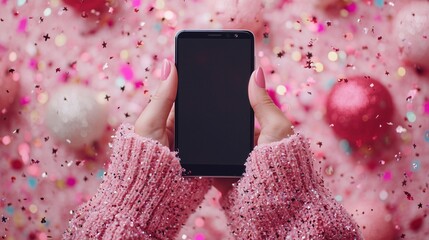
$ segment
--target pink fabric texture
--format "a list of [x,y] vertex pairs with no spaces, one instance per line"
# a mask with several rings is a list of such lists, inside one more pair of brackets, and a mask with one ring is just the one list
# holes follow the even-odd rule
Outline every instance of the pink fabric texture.
[[206,179],[186,179],[181,176],[182,169],[175,152],[171,152],[168,148],[156,141],[138,136],[131,125],[123,124],[116,133],[110,165],[107,173],[96,194],[85,204],[79,208],[70,222],[69,227],[63,236],[64,239],[173,239],[188,217],[202,201],[210,186],[210,182]]
[[[66,239],[173,239],[190,215],[201,202],[210,186],[210,181],[206,179],[188,179],[181,176],[182,169],[176,154],[156,141],[138,136],[131,125],[123,124],[117,132],[109,169],[96,194],[85,204],[78,209],[63,236]],[[245,173],[238,183],[221,201],[230,222],[231,233],[238,239],[314,239],[361,239],[359,228],[346,211],[333,199],[323,185],[323,181],[313,168],[313,161],[308,142],[301,135],[294,135],[281,141],[256,147],[247,160]]]
[[362,239],[359,227],[342,206],[333,199],[328,191],[323,185],[323,181],[313,168],[313,157],[307,140],[299,135],[294,135],[281,141],[255,147],[247,160],[245,173],[230,193],[221,200],[229,220],[232,233],[238,239]]

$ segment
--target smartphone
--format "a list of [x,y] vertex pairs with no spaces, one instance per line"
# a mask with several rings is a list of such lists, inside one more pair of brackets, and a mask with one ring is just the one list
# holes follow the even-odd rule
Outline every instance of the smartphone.
[[254,69],[254,36],[250,31],[244,30],[185,30],[176,34],[175,43],[175,60],[178,73],[178,90],[175,105],[175,150],[178,151],[182,166],[185,170],[184,176],[237,177],[242,175],[244,171],[244,164],[253,147],[254,141],[254,114],[248,99],[248,81]]

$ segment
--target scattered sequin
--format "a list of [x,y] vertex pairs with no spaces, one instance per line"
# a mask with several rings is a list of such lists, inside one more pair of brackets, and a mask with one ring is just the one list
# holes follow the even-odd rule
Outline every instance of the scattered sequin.
[[31,177],[28,177],[28,184],[31,189],[35,189],[37,187],[38,183],[37,179],[33,177],[29,176]]
[[374,5],[378,7],[383,7],[384,5],[384,0],[374,0]]
[[330,51],[328,54],[328,59],[333,62],[337,61],[338,59],[338,54],[334,51]]
[[339,144],[341,149],[348,154],[351,154],[352,153],[352,149],[348,141],[344,139],[340,140]]
[[55,45],[59,47],[60,47],[64,46],[67,42],[67,38],[65,34],[60,34],[56,36],[55,39]]
[[400,77],[404,77],[406,75],[406,71],[404,67],[399,67],[397,71],[397,73]]
[[380,200],[385,201],[388,197],[388,192],[384,190],[382,190],[381,192],[380,190],[379,196]]
[[14,214],[14,207],[12,206],[6,206],[5,208],[6,212],[10,215]]
[[278,85],[276,89],[276,93],[279,95],[281,95],[281,96],[286,94],[287,90],[285,86],[283,85]]
[[413,160],[411,164],[411,171],[416,172],[421,169],[420,168],[421,165],[419,160]]
[[326,165],[325,171],[324,171],[327,176],[332,176],[334,174],[334,170],[333,166],[329,165],[327,167]]
[[205,240],[205,238],[204,234],[200,233],[198,233],[197,235],[196,233],[194,240]]
[[336,194],[335,199],[337,202],[342,202],[343,198],[341,195],[337,195]]
[[45,17],[48,16],[50,16],[52,12],[51,8],[46,8],[43,13]]
[[97,178],[102,179],[103,179],[105,172],[103,169],[99,169],[101,170],[98,170],[97,174]]
[[408,121],[412,123],[416,121],[416,116],[414,112],[407,112],[406,115]]
[[33,204],[32,203],[29,207],[30,212],[34,214],[35,213],[37,213],[38,209],[36,205]]
[[386,181],[390,181],[392,178],[392,173],[390,171],[386,171],[384,174],[383,179]]

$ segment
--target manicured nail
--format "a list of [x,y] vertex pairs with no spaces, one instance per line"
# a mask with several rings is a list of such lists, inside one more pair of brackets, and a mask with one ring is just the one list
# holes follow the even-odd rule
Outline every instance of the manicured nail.
[[257,85],[261,88],[265,88],[265,78],[264,73],[261,67],[259,67],[256,72],[255,75],[255,79],[256,85]]
[[161,77],[163,81],[167,79],[169,75],[171,70],[171,66],[170,62],[166,59],[164,59],[164,60]]

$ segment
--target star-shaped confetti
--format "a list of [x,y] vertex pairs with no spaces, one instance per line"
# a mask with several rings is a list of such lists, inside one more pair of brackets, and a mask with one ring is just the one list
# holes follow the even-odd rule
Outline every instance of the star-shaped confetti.
[[47,41],[49,38],[50,40],[50,38],[49,34],[44,34],[46,35],[43,35],[44,40]]

